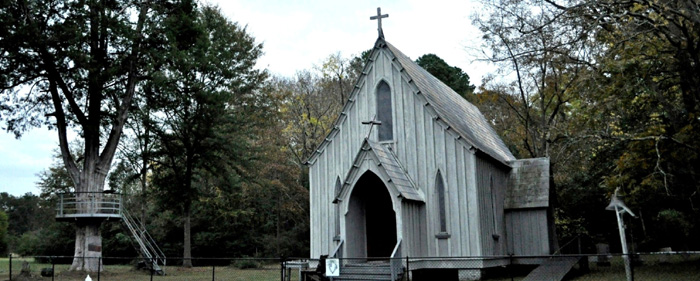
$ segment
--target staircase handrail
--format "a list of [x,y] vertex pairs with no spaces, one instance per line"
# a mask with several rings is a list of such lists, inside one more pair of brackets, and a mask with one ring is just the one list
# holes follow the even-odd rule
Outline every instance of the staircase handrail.
[[143,234],[143,235],[147,240],[147,245],[148,247],[157,257],[158,258],[162,259],[163,264],[165,264],[165,256],[161,249],[158,246],[155,241],[147,230],[143,229],[144,230],[138,229],[138,220],[133,218],[126,210],[122,211],[127,214],[127,215],[133,223],[137,226],[136,228],[141,231],[138,233]]
[[343,258],[342,247],[343,243],[344,245],[344,240],[341,239],[336,247],[332,253],[329,257],[330,258]]
[[[125,208],[122,208],[122,212],[125,223],[133,235],[140,247],[142,255],[152,263],[152,269],[156,271],[161,271],[160,264],[164,267],[167,261],[165,256],[161,249],[157,245],[151,235],[144,229],[140,229],[139,225],[135,218],[133,218]],[[142,240],[143,237],[146,241]]]
[[392,252],[390,259],[391,274],[392,280],[393,281],[397,280],[398,276],[398,275],[402,270],[403,272],[403,264],[402,266],[403,259],[401,258],[402,254],[402,249],[401,245],[402,239],[399,239],[396,244]]

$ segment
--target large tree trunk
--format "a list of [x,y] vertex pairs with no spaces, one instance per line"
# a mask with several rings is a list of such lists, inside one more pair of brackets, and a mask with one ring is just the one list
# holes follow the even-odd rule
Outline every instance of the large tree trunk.
[[[99,214],[101,201],[103,200],[102,193],[105,181],[107,167],[99,165],[97,145],[95,141],[92,146],[88,146],[90,140],[97,137],[90,138],[86,132],[86,155],[80,177],[79,185],[76,186],[76,194],[79,205],[78,212],[85,214]],[[102,269],[102,239],[100,230],[101,220],[95,220],[84,218],[76,221],[76,234],[74,256],[73,262],[70,270],[78,271],[97,272]]]
[[76,236],[74,258],[70,270],[80,271],[95,272],[102,269],[101,259],[102,255],[102,240],[100,230],[100,223],[95,224],[76,224]]
[[192,267],[192,262],[191,257],[192,259],[191,248],[191,212],[190,208],[187,208],[184,219],[184,224],[183,226],[184,230],[183,261],[183,266],[188,268]]

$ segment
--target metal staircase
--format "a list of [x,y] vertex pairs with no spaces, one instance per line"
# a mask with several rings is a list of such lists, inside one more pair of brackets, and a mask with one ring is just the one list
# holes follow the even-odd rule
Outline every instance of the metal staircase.
[[164,275],[164,268],[166,264],[166,257],[150,235],[145,229],[141,228],[141,225],[139,221],[131,216],[126,209],[126,208],[121,207],[122,220],[132,234],[133,238],[139,246],[139,250],[142,256],[145,260],[146,266],[148,267],[156,273],[160,275]]

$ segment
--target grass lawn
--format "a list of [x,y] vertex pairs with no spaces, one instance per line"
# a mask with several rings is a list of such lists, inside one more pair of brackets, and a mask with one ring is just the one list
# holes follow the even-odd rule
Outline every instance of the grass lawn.
[[[700,255],[685,259],[680,256],[674,256],[663,262],[659,256],[642,257],[644,264],[635,267],[635,281],[660,280],[678,281],[685,280],[700,280]],[[248,281],[275,281],[280,280],[280,271],[279,264],[273,263],[258,269],[240,269],[230,266],[222,266],[216,267],[214,272],[215,280]],[[590,270],[586,273],[571,274],[566,280],[579,281],[615,281],[626,280],[624,267],[621,257],[612,258],[610,266],[599,266],[594,262],[589,262]],[[150,272],[145,270],[138,270],[132,265],[107,265],[99,276],[101,281],[146,281],[151,280]],[[183,281],[212,280],[212,267],[196,267],[188,269],[172,266],[165,269],[167,275],[163,276],[154,275],[152,280],[165,281]],[[13,258],[12,263],[12,272],[14,277],[20,272],[22,261],[29,261],[32,274],[32,280],[52,280],[40,276],[41,268],[50,268],[51,264],[38,263],[32,258],[25,259]],[[56,274],[53,280],[62,281],[84,281],[87,274],[82,272],[68,272],[69,264],[55,265]],[[9,258],[0,258],[0,280],[9,280]],[[511,277],[505,278],[501,277],[487,280],[498,281],[510,281]],[[292,281],[298,281],[297,272],[292,270]],[[511,279],[515,281],[523,280],[525,274]],[[99,277],[91,274],[92,280],[97,281]]]

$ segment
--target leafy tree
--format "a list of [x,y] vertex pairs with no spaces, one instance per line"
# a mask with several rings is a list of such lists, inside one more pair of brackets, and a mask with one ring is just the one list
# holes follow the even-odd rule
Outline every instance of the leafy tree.
[[455,66],[451,66],[435,54],[425,54],[417,59],[416,63],[424,69],[447,85],[463,97],[466,98],[475,91],[475,86],[470,84],[470,78],[463,70]]
[[7,247],[8,227],[8,217],[6,213],[4,211],[0,210],[0,253],[7,253]]
[[[18,136],[28,127],[44,124],[57,130],[62,159],[77,192],[101,191],[114,156],[131,103],[141,79],[140,73],[144,66],[143,59],[144,31],[157,16],[150,13],[150,2],[112,1],[85,2],[86,1],[9,1],[0,7],[0,24],[4,27],[0,33],[0,55],[0,89],[2,96],[0,104],[7,130],[12,131]],[[97,271],[100,252],[88,251],[87,244],[101,244],[99,224],[80,224],[76,230],[75,258],[71,270]],[[71,128],[77,129],[83,141],[83,159],[81,167],[69,149],[67,131]]]
[[217,8],[209,6],[198,8],[192,1],[183,1],[176,12],[166,22],[164,28],[170,44],[165,52],[167,58],[154,76],[153,84],[148,85],[159,97],[153,102],[160,116],[153,116],[157,126],[156,134],[160,149],[156,157],[157,164],[154,168],[154,180],[158,188],[155,192],[165,206],[175,207],[174,212],[182,217],[183,237],[183,266],[191,268],[192,246],[192,218],[198,202],[204,198],[221,194],[237,195],[243,179],[250,175],[248,162],[255,150],[249,142],[259,120],[265,117],[253,118],[258,114],[265,114],[265,104],[260,102],[256,93],[266,77],[266,72],[254,69],[257,58],[262,54],[260,45],[241,27],[225,18]]
[[[526,141],[522,147],[532,155],[541,155],[542,150],[553,159],[554,179],[559,189],[561,222],[572,222],[581,226],[591,235],[606,234],[598,221],[598,212],[579,211],[593,204],[604,205],[615,188],[622,187],[627,204],[643,213],[645,222],[634,224],[642,245],[651,249],[672,243],[681,248],[698,246],[686,238],[700,233],[697,219],[698,174],[698,134],[696,128],[698,121],[698,49],[700,42],[698,19],[700,15],[693,1],[627,1],[609,0],[587,1],[505,1],[489,1],[491,16],[480,19],[493,62],[510,62],[515,77],[512,84],[502,83],[503,92],[519,98],[518,105],[508,105],[522,122],[518,124]],[[650,224],[676,230],[684,234],[671,239]],[[529,110],[532,116],[547,116],[555,118],[526,118]],[[500,89],[491,84],[489,90]]]

